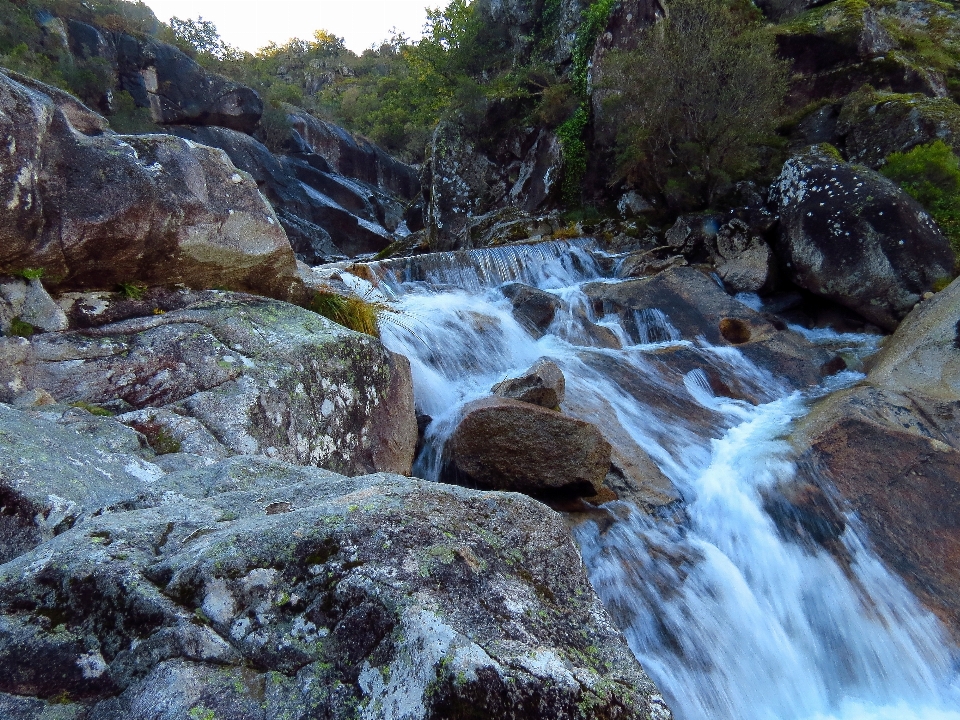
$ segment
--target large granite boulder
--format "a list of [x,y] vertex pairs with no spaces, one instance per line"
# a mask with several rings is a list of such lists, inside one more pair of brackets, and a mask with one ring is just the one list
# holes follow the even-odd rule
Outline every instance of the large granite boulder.
[[[10,718],[77,717],[99,720],[135,717],[240,719],[398,717],[439,720],[471,713],[486,717],[669,720],[671,715],[592,589],[562,517],[532,499],[512,494],[479,492],[387,474],[350,478],[261,458],[232,459],[204,469],[164,475],[154,470],[140,482],[120,467],[122,453],[147,469],[151,463],[139,458],[133,438],[87,437],[58,421],[0,408],[5,430],[23,424],[21,436],[33,433],[33,447],[94,486],[116,481],[114,492],[86,493],[86,509],[109,505],[59,523],[34,549],[20,548],[0,566],[0,708]],[[39,461],[18,466],[20,485],[41,487],[49,474]],[[64,481],[64,493],[79,492]]]
[[264,454],[298,464],[314,465],[349,474],[382,471],[409,473],[417,436],[409,361],[386,350],[377,339],[351,331],[297,306],[245,295],[211,292],[183,295],[182,308],[71,332],[43,334],[31,340],[0,337],[0,400],[9,402],[30,391],[43,389],[61,402],[80,402],[128,409],[163,408],[196,419],[232,454]]
[[832,482],[844,502],[863,521],[880,556],[947,625],[960,638],[960,531],[957,524],[960,508],[960,365],[958,322],[960,315],[960,280],[910,313],[877,356],[864,384],[831,396],[819,403],[800,425],[793,438],[801,453],[801,467],[809,468],[811,479]]
[[827,146],[815,146],[787,161],[771,192],[779,207],[780,221],[777,251],[790,279],[802,288],[846,306],[880,327],[891,330],[936,283],[952,276],[955,257],[948,241],[922,207],[894,183],[868,169],[846,164]]
[[294,254],[273,211],[249,176],[239,171],[221,151],[165,135],[130,136],[102,135],[91,137],[78,132],[50,97],[0,74],[0,120],[11,148],[0,160],[0,238],[6,251],[0,261],[0,272],[15,272],[28,268],[43,268],[48,286],[112,288],[121,283],[182,284],[197,287],[224,287],[288,298],[299,287]]
[[444,481],[483,489],[515,491],[546,498],[596,495],[610,467],[610,445],[593,425],[529,403],[500,398],[486,398],[467,405],[463,410],[463,417],[444,449],[442,477]]

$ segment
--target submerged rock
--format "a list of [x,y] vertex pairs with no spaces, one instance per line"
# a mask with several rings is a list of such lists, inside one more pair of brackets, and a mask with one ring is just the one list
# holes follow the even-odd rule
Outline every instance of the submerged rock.
[[[260,458],[235,458],[205,469],[160,476],[138,488],[116,473],[115,497],[131,492],[135,501],[82,516],[31,551],[19,550],[0,567],[0,707],[11,717],[36,717],[49,707],[66,716],[99,719],[155,716],[241,718],[369,717],[458,718],[466,706],[485,717],[669,720],[670,712],[594,593],[561,516],[523,495],[478,492],[386,474],[352,478]],[[76,438],[58,455],[63,432],[55,422],[19,415],[9,420],[35,428],[34,444],[68,464],[74,453],[93,458],[109,438]],[[20,474],[24,483],[42,484],[45,470],[37,463]],[[112,498],[88,495],[89,509]]]
[[265,454],[295,463],[321,466],[350,474],[379,471],[409,473],[417,436],[409,362],[389,352],[375,338],[350,331],[310,311],[288,304],[245,295],[211,292],[189,295],[186,307],[73,332],[44,334],[29,342],[20,338],[0,338],[0,401],[12,401],[17,394],[36,389],[45,390],[61,401],[101,404],[121,401],[134,409],[163,408],[197,419],[222,446],[237,454]]
[[510,301],[513,306],[513,315],[522,326],[535,337],[542,337],[552,322],[562,302],[555,294],[518,282],[504,284],[501,289],[503,293]]
[[528,403],[499,398],[487,398],[467,405],[463,411],[463,417],[444,449],[442,477],[445,481],[483,489],[516,491],[540,497],[591,496],[598,492],[610,467],[611,446],[594,425]]
[[798,286],[850,308],[874,324],[891,331],[935,283],[951,276],[955,259],[949,243],[923,208],[892,182],[870,170],[849,165],[823,146],[816,146],[788,160],[773,190],[781,218],[777,250],[789,276]]

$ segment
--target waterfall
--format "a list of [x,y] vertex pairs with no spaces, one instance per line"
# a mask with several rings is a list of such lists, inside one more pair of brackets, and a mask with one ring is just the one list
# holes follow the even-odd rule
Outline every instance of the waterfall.
[[[861,379],[855,372],[842,372],[814,391],[799,393],[733,348],[711,346],[701,338],[682,338],[664,311],[654,308],[629,314],[602,314],[582,290],[586,282],[610,283],[615,260],[584,240],[442,254],[370,264],[378,286],[354,280],[367,294],[380,295],[398,310],[380,325],[385,345],[411,359],[418,410],[431,418],[414,472],[427,479],[437,479],[443,442],[453,432],[464,404],[489,394],[494,383],[521,372],[543,356],[557,362],[567,378],[567,397],[562,411],[597,424],[617,446],[642,448],[680,492],[683,510],[655,517],[618,500],[603,507],[604,520],[584,520],[574,530],[593,584],[630,643],[631,648],[668,698],[678,720],[893,720],[960,720],[957,655],[941,625],[877,559],[855,518],[850,517],[840,540],[844,562],[822,549],[784,540],[763,506],[762,492],[797,475],[798,468],[786,435],[815,398]],[[535,340],[517,321],[500,285],[517,280],[550,292],[564,302],[544,337]],[[806,333],[812,341],[844,346],[845,358],[875,350],[875,338],[818,331]],[[740,389],[756,403],[716,396],[705,369]],[[662,354],[682,351],[696,357],[699,367],[682,374]],[[624,346],[617,350],[595,342],[590,326],[608,329]],[[754,306],[760,300],[747,296],[737,299]]]

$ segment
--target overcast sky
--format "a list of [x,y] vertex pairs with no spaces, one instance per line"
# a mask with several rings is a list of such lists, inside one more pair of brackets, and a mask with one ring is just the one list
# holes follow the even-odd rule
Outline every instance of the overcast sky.
[[282,44],[294,37],[310,39],[316,29],[324,29],[345,40],[347,47],[357,53],[388,37],[393,27],[414,38],[420,38],[425,19],[425,8],[446,5],[445,0],[145,0],[160,20],[167,22],[172,16],[196,19],[198,15],[215,23],[221,36],[228,44],[253,52],[272,41]]

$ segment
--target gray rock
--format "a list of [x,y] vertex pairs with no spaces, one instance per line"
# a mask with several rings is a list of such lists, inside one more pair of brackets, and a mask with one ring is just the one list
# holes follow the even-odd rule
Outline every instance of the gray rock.
[[715,261],[718,273],[728,288],[735,292],[759,293],[769,289],[773,283],[775,262],[773,251],[763,238],[752,234],[745,222],[738,220],[733,220],[721,228],[715,239],[716,247]]
[[521,325],[537,338],[542,337],[554,319],[556,312],[562,305],[562,301],[553,294],[525,284],[513,282],[505,284],[501,289],[513,306],[513,315]]
[[598,492],[610,467],[610,445],[594,425],[528,403],[499,398],[487,398],[468,404],[463,411],[463,417],[444,449],[442,480],[484,489],[516,491],[543,497],[591,496]]
[[848,165],[822,146],[816,146],[788,160],[772,191],[781,218],[777,252],[790,278],[799,286],[849,308],[880,327],[891,330],[938,281],[951,276],[955,257],[947,239],[920,205],[889,180],[868,169]]
[[157,413],[184,448],[193,447],[199,452],[266,454],[298,464],[319,465],[350,474],[377,471],[409,472],[417,436],[409,361],[387,351],[375,338],[352,332],[300,307],[250,296],[212,292],[197,294],[186,308],[75,332],[44,334],[29,342],[19,338],[0,338],[0,402],[27,390],[44,389],[61,401],[103,404],[120,399],[136,409],[165,408],[199,421],[207,432],[165,413]]
[[[218,718],[351,717],[365,707],[370,717],[448,718],[467,705],[485,716],[509,718],[671,718],[660,694],[640,668],[591,587],[562,517],[523,495],[474,491],[383,474],[352,479],[260,459],[237,458],[179,481],[182,488],[203,489],[188,501],[173,489],[143,509],[104,512],[0,567],[0,706],[34,718],[47,707],[44,700],[66,697],[89,718],[214,716]],[[280,503],[287,511],[270,513]]]
[[560,368],[552,361],[542,358],[519,377],[505,380],[497,384],[492,388],[492,392],[497,396],[537,405],[550,409],[557,409],[564,400],[565,394],[565,378]]
[[27,268],[42,268],[51,288],[113,287],[120,283],[184,284],[202,287],[229,287],[285,297],[299,289],[294,255],[275,215],[248,175],[239,172],[222,152],[163,135],[87,137],[73,131],[67,117],[50,97],[0,75],[0,105],[5,133],[13,142],[14,153],[5,153],[0,161],[0,239],[5,249],[0,272],[14,273]]

